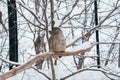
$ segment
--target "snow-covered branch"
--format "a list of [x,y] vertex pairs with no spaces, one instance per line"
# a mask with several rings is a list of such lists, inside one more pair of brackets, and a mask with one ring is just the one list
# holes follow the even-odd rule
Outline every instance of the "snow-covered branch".
[[[97,26],[93,28],[84,35],[85,36],[90,36],[91,33],[95,31],[95,30],[100,28],[101,26],[111,15],[112,14],[117,10],[115,9],[118,9],[120,6],[117,6],[119,7],[115,7],[114,10],[113,8],[111,12],[109,12],[109,13]],[[69,47],[70,47],[70,46],[75,44],[78,40],[82,39],[81,35],[80,37],[79,37],[71,43],[66,46]]]
[[48,58],[54,56],[69,56],[83,53],[84,52],[89,52],[92,48],[93,46],[97,44],[98,43],[92,43],[92,44],[85,48],[83,48],[79,50],[71,52],[58,53],[56,54],[53,52],[48,52],[36,55],[34,58],[27,62],[19,66],[14,68],[8,72],[4,73],[0,75],[0,80],[4,80],[17,74],[18,73],[19,73],[27,69],[31,68],[33,64],[37,61],[42,60],[46,58]]
[[0,60],[2,60],[4,62],[15,65],[19,65],[21,64],[16,62],[10,61],[0,56]]
[[120,76],[116,74],[109,71],[106,71],[102,69],[97,69],[85,68],[86,69],[82,69],[75,72],[64,77],[59,80],[65,80],[75,75],[81,73],[79,72],[90,71],[97,71],[102,73],[106,76],[111,79],[111,78],[107,76],[109,75],[119,77],[120,77]]

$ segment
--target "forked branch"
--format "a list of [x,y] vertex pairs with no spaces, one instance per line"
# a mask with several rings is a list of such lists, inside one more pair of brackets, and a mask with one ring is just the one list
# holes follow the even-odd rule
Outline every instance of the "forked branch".
[[8,72],[4,73],[0,75],[0,80],[6,80],[6,79],[11,77],[17,74],[18,73],[19,73],[27,69],[31,68],[33,64],[37,61],[42,60],[46,58],[48,58],[54,56],[69,56],[83,53],[84,52],[89,52],[93,47],[93,46],[97,44],[98,43],[95,43],[91,44],[91,46],[85,49],[83,49],[71,52],[58,53],[56,54],[53,52],[48,52],[41,54],[36,55],[34,58],[27,62],[19,66],[14,68]]

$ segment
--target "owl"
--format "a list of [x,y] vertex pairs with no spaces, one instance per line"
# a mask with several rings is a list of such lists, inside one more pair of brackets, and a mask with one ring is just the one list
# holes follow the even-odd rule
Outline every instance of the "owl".
[[49,31],[51,35],[51,37],[49,39],[49,46],[50,52],[54,52],[57,53],[61,52],[65,52],[66,46],[66,41],[64,37],[63,33],[61,29],[57,27],[55,27],[54,26],[53,31]]

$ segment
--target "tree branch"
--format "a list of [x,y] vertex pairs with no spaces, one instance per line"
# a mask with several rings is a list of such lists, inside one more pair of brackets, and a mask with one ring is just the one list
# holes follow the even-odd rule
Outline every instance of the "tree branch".
[[[108,12],[108,14],[97,26],[93,28],[84,35],[85,36],[89,35],[97,29],[99,29],[101,26],[111,15],[112,14],[120,7],[119,5],[118,7],[116,7],[113,9],[112,10],[109,14]],[[76,42],[82,38],[81,36],[79,37],[71,43],[66,46],[69,47],[70,47],[70,46],[75,44]]]
[[92,48],[93,46],[97,44],[98,43],[94,43],[92,44],[91,45],[91,46],[85,49],[83,49],[71,52],[58,53],[56,54],[53,52],[48,52],[41,54],[36,55],[34,58],[27,62],[19,66],[14,68],[8,72],[4,73],[0,75],[0,80],[4,80],[17,74],[18,73],[19,73],[27,69],[31,68],[33,64],[37,61],[42,60],[49,57],[56,56],[69,56],[83,53],[84,52],[89,52]]
[[111,72],[100,69],[93,69],[87,68],[85,69],[81,69],[75,72],[64,77],[59,80],[65,80],[81,72],[88,71],[96,71],[101,72],[106,76],[110,75],[118,77],[120,77],[120,76]]

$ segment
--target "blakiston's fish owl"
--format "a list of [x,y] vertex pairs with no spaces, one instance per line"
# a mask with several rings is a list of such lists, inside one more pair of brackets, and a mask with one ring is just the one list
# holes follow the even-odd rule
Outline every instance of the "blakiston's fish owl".
[[[53,31],[49,31],[51,35],[50,39],[49,40],[49,48],[51,52],[59,53],[60,52],[65,52],[66,46],[66,41],[64,37],[63,33],[61,29],[57,27],[55,27],[54,26]],[[57,58],[56,59],[57,61]],[[56,63],[55,62],[55,64],[56,64]]]

